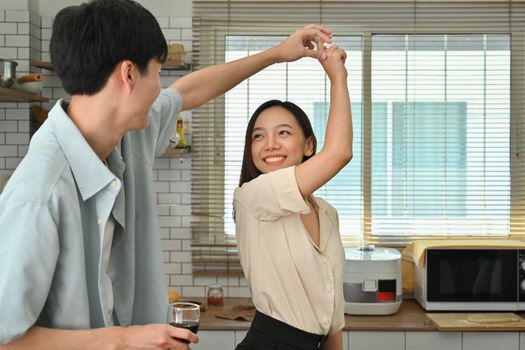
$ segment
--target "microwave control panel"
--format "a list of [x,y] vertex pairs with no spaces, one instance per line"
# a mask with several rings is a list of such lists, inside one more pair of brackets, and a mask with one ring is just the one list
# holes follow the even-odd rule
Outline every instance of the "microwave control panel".
[[521,302],[525,302],[525,250],[518,250],[519,258],[519,264],[518,268],[519,280],[518,288],[519,290],[519,301]]

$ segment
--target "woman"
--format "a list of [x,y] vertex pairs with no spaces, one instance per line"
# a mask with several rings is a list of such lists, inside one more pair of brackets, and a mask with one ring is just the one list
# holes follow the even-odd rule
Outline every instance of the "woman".
[[326,49],[327,58],[321,63],[331,82],[331,101],[324,148],[316,155],[316,139],[307,116],[300,108],[291,102],[269,101],[260,106],[252,116],[247,128],[243,162],[239,187],[235,190],[234,201],[237,240],[241,264],[250,287],[257,312],[248,334],[238,346],[238,350],[259,349],[343,349],[341,330],[344,326],[344,301],[342,287],[342,273],[344,262],[344,252],[338,229],[338,218],[336,210],[322,199],[313,197],[313,193],[337,174],[352,159],[352,123],[345,65],[346,53],[336,46]]

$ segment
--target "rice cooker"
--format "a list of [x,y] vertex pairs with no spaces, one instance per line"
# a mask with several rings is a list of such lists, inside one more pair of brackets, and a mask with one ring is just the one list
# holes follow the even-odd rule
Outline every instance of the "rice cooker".
[[345,313],[357,315],[384,315],[395,314],[400,308],[402,301],[402,286],[401,255],[398,250],[391,248],[383,248],[371,246],[367,246],[359,248],[349,248],[345,249],[345,262],[343,286],[345,302]]

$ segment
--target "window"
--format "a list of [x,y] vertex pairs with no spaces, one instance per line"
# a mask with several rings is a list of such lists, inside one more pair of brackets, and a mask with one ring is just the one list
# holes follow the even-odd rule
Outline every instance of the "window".
[[[418,236],[441,235],[504,236],[509,234],[510,212],[510,36],[485,34],[453,35],[372,35],[372,140],[372,178],[371,209],[372,235],[399,235]],[[383,108],[377,103],[386,103],[386,116]]]
[[[334,39],[350,53],[347,63],[354,127],[354,158],[344,170],[316,193],[338,208],[344,243],[350,245],[360,242],[401,246],[418,236],[447,236],[498,237],[525,233],[525,164],[523,158],[523,123],[525,119],[524,46],[525,3],[513,1],[391,1],[371,0],[366,2],[289,0],[266,2],[255,0],[194,0],[194,24],[197,34],[194,43],[194,62],[197,68],[228,61],[258,52],[278,42],[292,30],[310,22],[324,23],[340,36]],[[212,101],[193,113],[192,171],[195,179],[192,192],[194,272],[238,271],[231,207],[233,190],[237,185],[242,158],[244,133],[248,119],[259,104],[273,98],[293,101],[302,107],[311,118],[318,140],[318,150],[322,147],[328,108],[329,86],[321,67],[314,60],[304,59],[293,63],[274,65],[241,84],[221,98]]]
[[[323,197],[338,209],[342,235],[362,237],[364,220],[371,220],[373,236],[380,240],[381,236],[508,235],[510,219],[510,159],[509,155],[510,105],[510,54],[509,35],[372,35],[372,116],[370,137],[361,138],[363,113],[361,100],[362,52],[361,36],[340,37],[335,40],[350,53],[347,64],[354,125],[354,160],[333,179],[315,194]],[[224,213],[226,218],[231,218],[233,191],[237,185],[241,166],[245,127],[253,111],[266,100],[275,98],[292,101],[300,105],[311,118],[321,149],[323,144],[328,111],[329,83],[317,61],[305,60],[277,65],[256,75],[226,94],[225,103],[226,133]],[[226,62],[259,52],[280,42],[281,37],[229,36],[226,41]],[[363,160],[371,164],[371,179],[363,179],[361,168]],[[362,143],[372,144],[371,159],[362,159]],[[363,200],[371,203],[371,218],[363,217]],[[364,198],[361,184],[370,180],[370,198]],[[232,219],[226,225],[226,234],[235,234]]]

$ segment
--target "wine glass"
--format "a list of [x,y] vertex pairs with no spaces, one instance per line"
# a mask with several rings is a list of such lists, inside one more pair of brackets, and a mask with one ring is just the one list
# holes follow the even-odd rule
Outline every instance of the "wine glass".
[[[173,322],[170,323],[171,325],[176,327],[188,329],[196,334],[198,332],[200,321],[200,306],[196,304],[187,302],[177,302],[172,304],[173,308]],[[177,338],[177,340],[187,343],[189,343],[189,341],[182,339]]]

